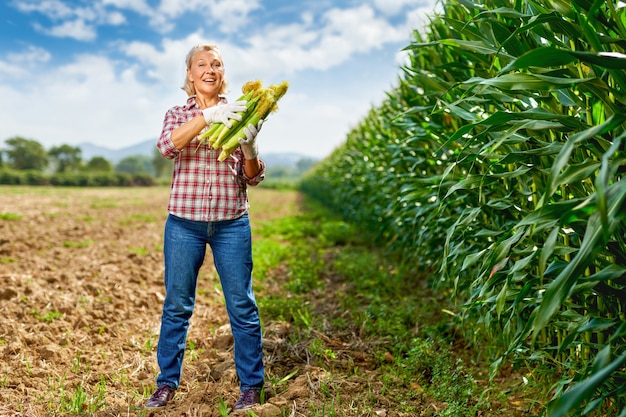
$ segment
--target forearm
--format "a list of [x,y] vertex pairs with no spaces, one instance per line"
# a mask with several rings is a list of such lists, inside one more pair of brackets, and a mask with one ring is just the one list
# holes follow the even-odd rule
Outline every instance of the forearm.
[[247,177],[249,178],[253,178],[257,175],[258,175],[261,170],[261,164],[258,158],[259,157],[256,157],[252,159],[246,159],[244,165],[244,171]]
[[207,125],[203,115],[199,115],[194,117],[182,125],[172,130],[171,137],[172,142],[177,149],[181,150],[193,140]]

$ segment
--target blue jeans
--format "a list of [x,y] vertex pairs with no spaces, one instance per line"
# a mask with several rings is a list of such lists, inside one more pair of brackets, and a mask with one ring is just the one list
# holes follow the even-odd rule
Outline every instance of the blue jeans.
[[188,328],[195,304],[198,272],[204,261],[207,244],[210,246],[224,295],[234,341],[234,359],[241,390],[250,389],[259,389],[263,386],[264,376],[262,333],[259,314],[252,287],[252,266],[251,233],[248,214],[237,219],[217,222],[202,222],[187,220],[169,214],[165,225],[164,238],[165,285],[166,293],[162,313],[161,327],[157,351],[157,359],[160,371],[157,381],[158,386],[166,384],[175,389],[179,387]]

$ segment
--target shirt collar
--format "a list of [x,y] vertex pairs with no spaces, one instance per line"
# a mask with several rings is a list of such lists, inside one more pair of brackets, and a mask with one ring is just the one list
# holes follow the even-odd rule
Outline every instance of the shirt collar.
[[[193,96],[189,96],[186,102],[186,106],[188,109],[197,108],[198,106],[196,100],[196,95],[191,95]],[[225,95],[220,94],[219,97],[219,103],[222,104],[228,103]]]

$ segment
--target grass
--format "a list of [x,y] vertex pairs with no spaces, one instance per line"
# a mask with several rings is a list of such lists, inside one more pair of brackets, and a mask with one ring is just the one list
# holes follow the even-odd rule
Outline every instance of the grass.
[[63,241],[63,246],[67,248],[85,248],[91,246],[93,243],[93,241],[89,239],[84,239],[86,240],[78,241],[79,242],[71,241]]
[[21,215],[13,213],[0,213],[0,220],[16,221],[21,219],[22,217]]
[[[264,265],[263,274],[257,274],[260,310],[264,321],[286,321],[294,327],[288,338],[290,349],[303,351],[310,363],[329,372],[330,377],[319,382],[319,397],[310,403],[310,414],[315,416],[358,415],[355,410],[369,416],[374,410],[371,403],[381,402],[381,395],[394,404],[393,411],[399,415],[415,415],[421,398],[427,397],[440,406],[437,416],[478,415],[489,412],[493,415],[500,415],[492,409],[494,403],[506,404],[504,390],[485,381],[487,358],[461,345],[455,334],[455,317],[445,313],[451,308],[444,294],[430,294],[426,287],[427,276],[416,280],[416,271],[403,266],[393,255],[371,245],[355,227],[335,218],[321,207],[311,203],[306,205],[305,213],[286,217],[261,225],[256,248],[271,247],[281,241],[281,253],[289,253],[288,257],[266,257],[277,263]],[[379,373],[380,384],[367,390],[358,390],[347,394],[345,386],[352,377],[365,378],[373,372]],[[367,349],[375,360],[364,369],[355,363],[351,350]],[[277,279],[282,290],[281,294],[266,294],[264,288]],[[283,268],[281,276],[277,278],[276,269]]]

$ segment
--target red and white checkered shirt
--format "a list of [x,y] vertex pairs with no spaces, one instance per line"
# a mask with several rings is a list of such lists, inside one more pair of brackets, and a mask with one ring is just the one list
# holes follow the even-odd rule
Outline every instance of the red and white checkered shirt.
[[176,149],[171,139],[171,134],[174,129],[196,116],[202,113],[194,98],[190,96],[185,105],[172,107],[166,113],[161,134],[156,144],[162,156],[174,160],[174,167],[168,207],[169,213],[182,218],[197,221],[214,221],[231,220],[242,216],[249,208],[247,185],[255,186],[263,180],[265,175],[265,163],[261,161],[261,171],[253,178],[248,178],[244,172],[244,154],[239,148],[223,162],[217,161],[220,150],[216,150],[208,145],[200,145],[197,136],[182,150]]

